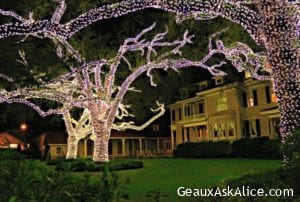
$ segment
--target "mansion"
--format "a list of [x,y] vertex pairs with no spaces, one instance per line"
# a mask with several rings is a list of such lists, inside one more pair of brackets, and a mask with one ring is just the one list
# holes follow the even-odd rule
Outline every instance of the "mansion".
[[242,81],[225,84],[223,77],[213,77],[212,80],[203,81],[199,83],[199,91],[195,97],[185,99],[169,105],[171,121],[170,129],[171,131],[171,146],[173,150],[177,145],[186,142],[216,141],[225,140],[233,141],[242,138],[247,138],[263,136],[267,136],[271,139],[277,138],[279,134],[279,119],[280,117],[278,108],[277,99],[273,91],[272,84],[270,81],[261,81],[250,78],[246,78]]

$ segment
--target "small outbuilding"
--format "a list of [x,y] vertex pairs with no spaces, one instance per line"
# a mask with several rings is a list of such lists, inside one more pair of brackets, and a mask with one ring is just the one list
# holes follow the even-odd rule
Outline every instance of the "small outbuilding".
[[27,146],[27,143],[24,142],[18,138],[11,134],[7,132],[2,132],[0,135],[0,149],[20,149],[22,151],[26,150]]

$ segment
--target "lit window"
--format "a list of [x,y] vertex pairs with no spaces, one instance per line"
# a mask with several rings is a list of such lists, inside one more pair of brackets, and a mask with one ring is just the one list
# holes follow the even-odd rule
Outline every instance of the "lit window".
[[234,131],[234,124],[235,123],[231,122],[229,123],[228,124],[228,136],[230,137],[234,137],[235,136]]
[[214,138],[218,138],[218,126],[215,122],[215,124],[213,124],[213,136]]
[[258,136],[262,135],[260,133],[261,128],[260,130],[260,120],[258,119],[254,119],[256,120],[249,120],[250,125],[249,123],[250,135],[253,136]]
[[197,126],[198,139],[205,138],[205,137],[207,134],[207,130],[206,126]]
[[247,97],[249,97],[248,100],[248,105],[249,107],[256,106],[258,105],[257,90],[253,90],[251,95],[249,96]]
[[257,130],[256,132],[255,122],[251,121],[250,122],[250,132],[251,136],[257,136]]
[[272,102],[277,103],[277,95],[276,97],[275,93],[272,93],[271,97],[272,101]]
[[219,127],[220,138],[225,138],[226,136],[226,134],[225,123],[221,123],[220,122]]
[[62,152],[62,151],[61,147],[57,147],[56,150],[56,154],[61,154]]
[[254,99],[253,98],[249,98],[248,101],[248,106],[254,106]]
[[198,139],[200,139],[203,135],[202,136],[202,131],[200,127],[197,127]]
[[228,106],[227,105],[227,98],[223,93],[221,96],[220,94],[217,98],[217,104],[216,102],[217,106],[217,111],[227,110]]

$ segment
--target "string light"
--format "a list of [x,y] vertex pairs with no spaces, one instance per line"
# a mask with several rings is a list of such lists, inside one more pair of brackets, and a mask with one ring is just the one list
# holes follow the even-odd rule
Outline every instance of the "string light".
[[[101,6],[91,10],[79,16],[64,24],[59,23],[66,9],[66,3],[62,0],[56,0],[59,4],[52,17],[51,20],[36,20],[32,18],[33,14],[31,12],[28,20],[12,11],[5,11],[0,8],[0,14],[13,17],[18,22],[4,24],[0,26],[0,38],[22,35],[29,35],[49,38],[57,43],[57,52],[61,58],[63,49],[72,54],[81,64],[86,62],[78,52],[72,48],[66,40],[73,35],[94,22],[123,15],[148,8],[156,8],[169,12],[176,13],[179,21],[191,18],[198,20],[210,19],[220,16],[239,24],[249,33],[254,40],[264,46],[266,51],[266,55],[255,54],[243,44],[238,44],[234,49],[225,47],[221,42],[217,42],[217,47],[218,51],[223,50],[223,54],[237,66],[238,70],[250,68],[241,64],[250,65],[252,75],[256,75],[261,70],[267,70],[262,66],[272,66],[269,72],[273,81],[276,94],[278,98],[279,108],[281,115],[281,134],[284,142],[285,137],[291,135],[294,130],[300,126],[300,92],[299,83],[300,78],[299,45],[300,23],[299,4],[283,0],[199,0],[195,1],[175,0],[159,0],[155,1],[145,0],[125,0],[114,4]],[[221,64],[213,66],[208,68],[204,63],[193,62],[186,59],[176,60],[160,60],[160,65],[164,65],[174,69],[180,69],[187,65],[200,67],[208,69],[212,74],[224,74],[217,69]],[[163,68],[157,64],[149,62],[131,77],[135,78],[145,71],[150,78],[151,84],[155,86],[151,74],[151,69]],[[52,113],[63,113],[69,109],[66,109],[58,111],[54,110],[43,113],[39,107],[27,100],[23,101],[44,115]],[[86,101],[69,99],[72,107],[87,107],[88,103],[93,101]],[[71,73],[63,77],[70,78],[84,69],[82,64],[79,68],[74,68],[70,66]],[[88,80],[78,77],[76,84],[84,89],[88,89]],[[102,112],[106,110],[111,106],[104,101],[100,104]],[[113,73],[104,83],[110,86],[114,80]],[[112,88],[104,89],[104,97],[109,98]],[[247,60],[245,64],[236,54],[240,54],[246,56]],[[117,60],[112,66],[112,74],[121,60]],[[13,100],[2,96],[2,101],[11,102]],[[65,95],[58,95],[59,100],[66,100]],[[257,79],[267,79],[266,75],[259,75]],[[101,67],[104,61],[94,61]],[[23,99],[15,97],[13,101],[19,102]],[[252,4],[257,8],[253,9],[246,4]],[[158,65],[154,68],[147,68],[150,65]],[[87,73],[83,71],[82,73],[87,79]],[[114,106],[114,112],[119,107]],[[96,110],[95,115],[101,112]],[[128,82],[132,81],[128,76]],[[111,124],[111,118],[109,124]]]
[[[179,59],[171,59],[173,55],[181,55],[181,49],[187,44],[192,43],[193,36],[186,31],[181,39],[170,42],[164,41],[168,31],[156,34],[151,40],[146,40],[143,36],[155,28],[155,23],[153,25],[145,29],[133,38],[128,38],[120,48],[114,60],[102,60],[85,63],[71,72],[56,79],[50,83],[43,83],[37,88],[23,88],[9,92],[2,90],[0,97],[0,102],[5,102],[10,103],[15,102],[22,103],[31,107],[37,111],[42,116],[46,116],[52,114],[62,114],[64,119],[67,131],[69,136],[68,141],[68,149],[67,158],[77,158],[78,141],[93,133],[92,137],[95,141],[94,161],[108,161],[108,148],[103,148],[104,141],[109,141],[111,129],[120,130],[132,129],[133,130],[141,130],[147,127],[155,120],[165,113],[164,104],[157,103],[158,108],[151,110],[157,113],[143,124],[137,127],[132,121],[126,122],[121,120],[134,116],[128,112],[131,105],[124,105],[122,101],[127,91],[132,90],[131,83],[145,72],[150,79],[150,85],[156,86],[151,72],[156,69],[161,69],[165,70],[172,69],[177,71],[182,68],[195,67],[203,68],[215,75],[225,75],[225,73],[217,68],[226,63],[222,62],[210,66],[205,63],[215,54],[219,54],[230,55],[231,51],[239,51],[239,48],[231,48],[229,52],[224,46],[217,46],[217,50],[213,48],[213,38],[216,34],[210,37],[209,52],[201,61],[192,61],[182,57]],[[146,59],[145,64],[135,69],[124,81],[120,86],[116,87],[114,83],[117,69],[122,60],[125,60],[129,67],[131,66],[125,57],[125,53],[140,51]],[[33,99],[46,99],[62,104],[61,108],[44,111],[37,105],[31,101]],[[79,62],[83,60],[80,54],[72,49],[69,44],[63,43],[63,48]],[[78,121],[72,118],[69,111],[74,107],[83,108],[84,110]],[[168,47],[171,49],[157,56],[157,48]],[[105,64],[110,68],[108,72],[102,71]],[[27,63],[24,52],[21,56],[23,62]],[[100,74],[105,75],[105,79],[101,79]],[[58,54],[63,57],[66,57],[66,55]],[[95,80],[91,80],[92,76]]]

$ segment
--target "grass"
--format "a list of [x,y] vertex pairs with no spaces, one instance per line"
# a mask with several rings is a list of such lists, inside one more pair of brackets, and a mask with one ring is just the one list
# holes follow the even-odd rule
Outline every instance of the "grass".
[[191,198],[177,198],[177,188],[181,186],[193,188],[207,188],[220,185],[226,180],[229,179],[237,178],[245,174],[262,172],[268,170],[274,170],[280,167],[280,161],[276,160],[239,159],[164,159],[149,159],[143,160],[145,168],[134,170],[118,171],[120,181],[124,183],[128,177],[130,181],[126,186],[126,190],[129,194],[131,201],[143,202],[155,200],[146,197],[147,192],[151,190],[158,189],[165,193],[168,197],[161,201],[191,201]]

